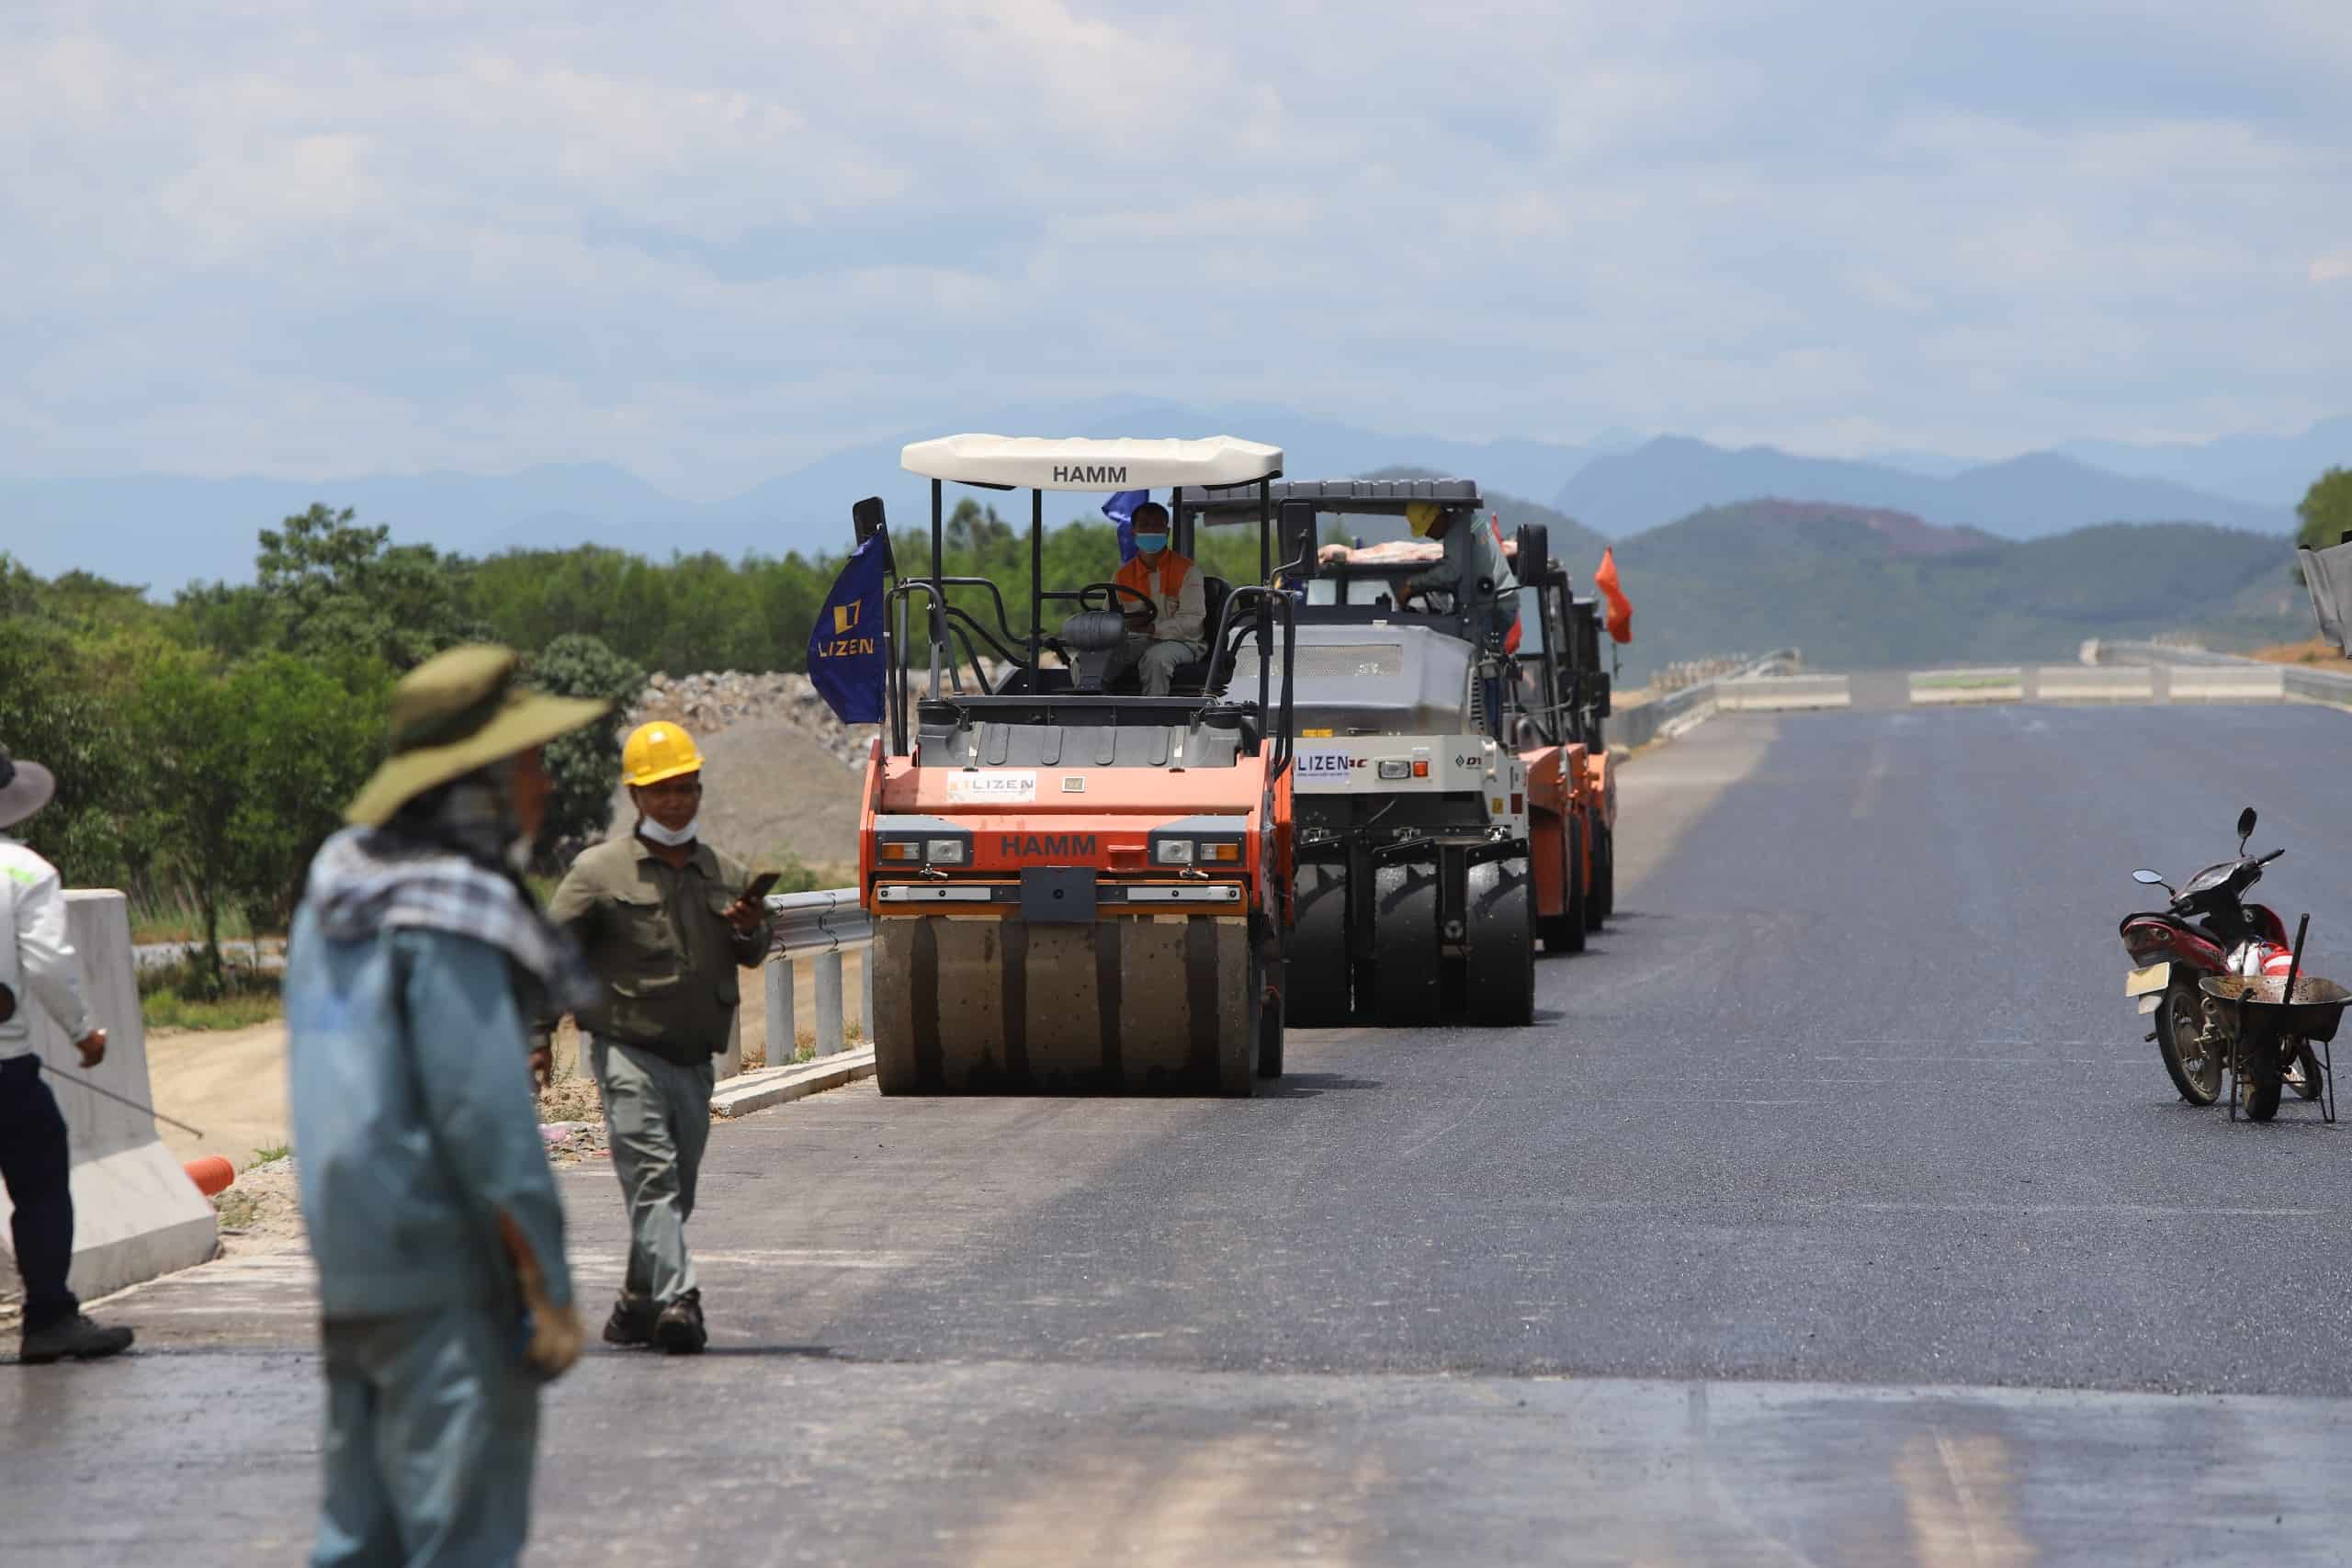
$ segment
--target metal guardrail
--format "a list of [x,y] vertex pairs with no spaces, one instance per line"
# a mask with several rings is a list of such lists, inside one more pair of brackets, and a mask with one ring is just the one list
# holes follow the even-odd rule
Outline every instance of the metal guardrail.
[[[767,1008],[765,1039],[767,1066],[781,1066],[793,1062],[799,1049],[796,1019],[796,959],[813,959],[815,1014],[812,1044],[815,1055],[822,1056],[847,1049],[842,954],[854,949],[870,950],[873,929],[854,887],[773,896],[765,901],[775,921],[775,935],[763,973]],[[870,1045],[874,1036],[873,980],[869,964],[860,964],[860,1039]]]
[[2170,666],[2221,667],[2279,671],[2282,687],[2286,694],[2352,708],[2352,675],[2161,644],[2099,640],[2085,646],[2086,661],[2102,665],[2140,665],[2162,670]]
[[1687,716],[1714,707],[1721,684],[1727,681],[1795,671],[1803,668],[1801,649],[1784,649],[1758,657],[1730,674],[1699,682],[1643,703],[1615,711],[1610,720],[1611,746],[1635,750],[1653,741],[1660,729]]

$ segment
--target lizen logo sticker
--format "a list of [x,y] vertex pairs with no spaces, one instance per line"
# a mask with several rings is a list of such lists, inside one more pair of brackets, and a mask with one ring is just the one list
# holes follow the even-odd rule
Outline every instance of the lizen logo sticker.
[[952,804],[1014,803],[1034,801],[1036,795],[1036,774],[1034,771],[956,772],[947,775],[947,801]]
[[1321,750],[1302,750],[1296,755],[1296,766],[1300,776],[1306,778],[1348,778],[1352,763],[1351,758],[1343,751]]

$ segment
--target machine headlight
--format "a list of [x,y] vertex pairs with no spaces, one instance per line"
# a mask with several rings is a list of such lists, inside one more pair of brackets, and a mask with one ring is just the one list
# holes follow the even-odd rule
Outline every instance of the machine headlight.
[[967,843],[959,839],[931,839],[924,842],[924,857],[930,863],[944,865],[962,865],[967,860]]
[[1194,846],[1193,840],[1182,839],[1163,839],[1155,846],[1154,858],[1158,863],[1167,865],[1191,865],[1194,858]]
[[1412,766],[1408,760],[1382,760],[1378,764],[1378,777],[1385,781],[1408,779],[1412,775]]

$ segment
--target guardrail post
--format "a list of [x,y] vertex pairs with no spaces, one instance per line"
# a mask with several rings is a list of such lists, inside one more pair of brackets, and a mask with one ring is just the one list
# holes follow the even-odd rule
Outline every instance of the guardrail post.
[[794,960],[788,953],[772,954],[763,967],[766,1003],[766,1066],[774,1067],[790,1065],[797,1053],[797,1034],[794,1017]]
[[820,1055],[839,1052],[843,1048],[842,957],[839,949],[818,954],[815,959],[817,1006],[816,1053]]

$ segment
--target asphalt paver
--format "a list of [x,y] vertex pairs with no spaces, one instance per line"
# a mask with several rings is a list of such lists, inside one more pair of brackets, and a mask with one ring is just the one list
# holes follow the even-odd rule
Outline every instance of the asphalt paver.
[[[2287,848],[2256,896],[2313,921],[2310,968],[2352,978],[2351,719],[2312,707],[2031,707],[1719,716],[1627,768],[1619,917],[1585,954],[1543,960],[1533,1028],[1299,1032],[1282,1085],[1254,1100],[887,1100],[863,1086],[716,1128],[693,1228],[714,1340],[699,1361],[598,1351],[552,1394],[537,1500],[547,1556],[703,1562],[1894,1562],[2341,1561],[2352,1452],[2348,1134],[2293,1099],[2267,1127],[2180,1104],[2126,999],[2117,919],[2142,902],[2134,865],[2178,875],[2231,852],[2237,808],[2261,809],[2256,848]],[[317,1393],[311,1306],[300,1258],[234,1259],[132,1292],[110,1309],[143,1337],[120,1364],[0,1374],[0,1514],[37,1519],[23,1562],[247,1562],[298,1554],[315,1500]],[[616,1280],[623,1228],[607,1169],[565,1173],[582,1292],[594,1312]]]

